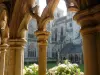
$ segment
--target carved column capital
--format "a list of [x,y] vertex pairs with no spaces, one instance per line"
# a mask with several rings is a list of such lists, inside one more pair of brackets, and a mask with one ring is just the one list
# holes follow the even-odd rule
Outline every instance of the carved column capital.
[[5,52],[8,47],[7,43],[6,45],[0,45],[0,52]]
[[[95,7],[84,10],[77,13],[76,14],[74,17],[74,21],[75,19],[81,27],[81,30],[80,30],[82,34],[84,34],[93,33],[97,31],[97,30],[100,31],[100,24],[99,26],[100,22],[100,4],[96,6]],[[98,30],[98,28],[99,28],[99,29]]]
[[8,45],[6,44],[2,45],[0,45],[0,50],[3,49],[7,49],[8,47]]
[[9,42],[10,48],[14,49],[18,48],[16,49],[24,48],[24,46],[26,42],[26,40],[24,39],[9,39],[8,44]]
[[5,53],[6,52],[8,47],[10,47],[6,44],[2,45],[0,45],[0,53],[3,53],[1,52]]
[[37,36],[38,42],[37,40],[38,44],[43,45],[47,45],[47,40],[50,34],[50,32],[46,31],[36,31],[35,34]]

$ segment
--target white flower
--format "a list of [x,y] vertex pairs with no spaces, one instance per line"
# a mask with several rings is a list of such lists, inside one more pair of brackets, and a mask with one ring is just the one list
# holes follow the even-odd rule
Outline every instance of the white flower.
[[73,65],[72,64],[68,64],[69,69],[70,68],[73,68]]
[[62,64],[57,67],[66,67],[66,65],[64,64]]
[[26,70],[24,68],[23,70],[23,74],[26,74]]
[[29,71],[32,75],[33,72],[32,69],[29,69]]
[[78,64],[75,64],[74,62],[73,66],[78,67]]
[[34,65],[33,63],[34,67],[38,67],[38,65],[34,63]]

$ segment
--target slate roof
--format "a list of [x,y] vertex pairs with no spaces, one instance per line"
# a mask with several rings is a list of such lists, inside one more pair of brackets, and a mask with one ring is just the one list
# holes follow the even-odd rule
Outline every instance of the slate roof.
[[82,53],[82,45],[81,44],[77,44],[69,43],[65,45],[61,51],[61,54],[72,53]]

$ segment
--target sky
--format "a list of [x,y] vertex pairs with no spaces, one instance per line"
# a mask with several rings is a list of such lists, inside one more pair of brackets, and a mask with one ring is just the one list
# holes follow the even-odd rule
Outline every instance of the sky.
[[[67,11],[66,6],[64,0],[60,0],[59,5],[58,3],[58,8],[62,9],[64,12],[63,16],[64,15],[66,15],[66,9]],[[43,10],[46,5],[46,0],[39,0],[40,9],[39,7],[39,9],[41,13],[39,14],[41,14]]]

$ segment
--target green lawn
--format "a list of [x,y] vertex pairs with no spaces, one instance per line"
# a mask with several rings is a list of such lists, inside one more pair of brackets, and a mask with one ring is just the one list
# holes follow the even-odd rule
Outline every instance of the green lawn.
[[47,69],[49,69],[57,65],[57,63],[48,63],[47,65]]
[[82,65],[79,65],[79,67],[83,73],[84,71],[84,64],[80,64]]

